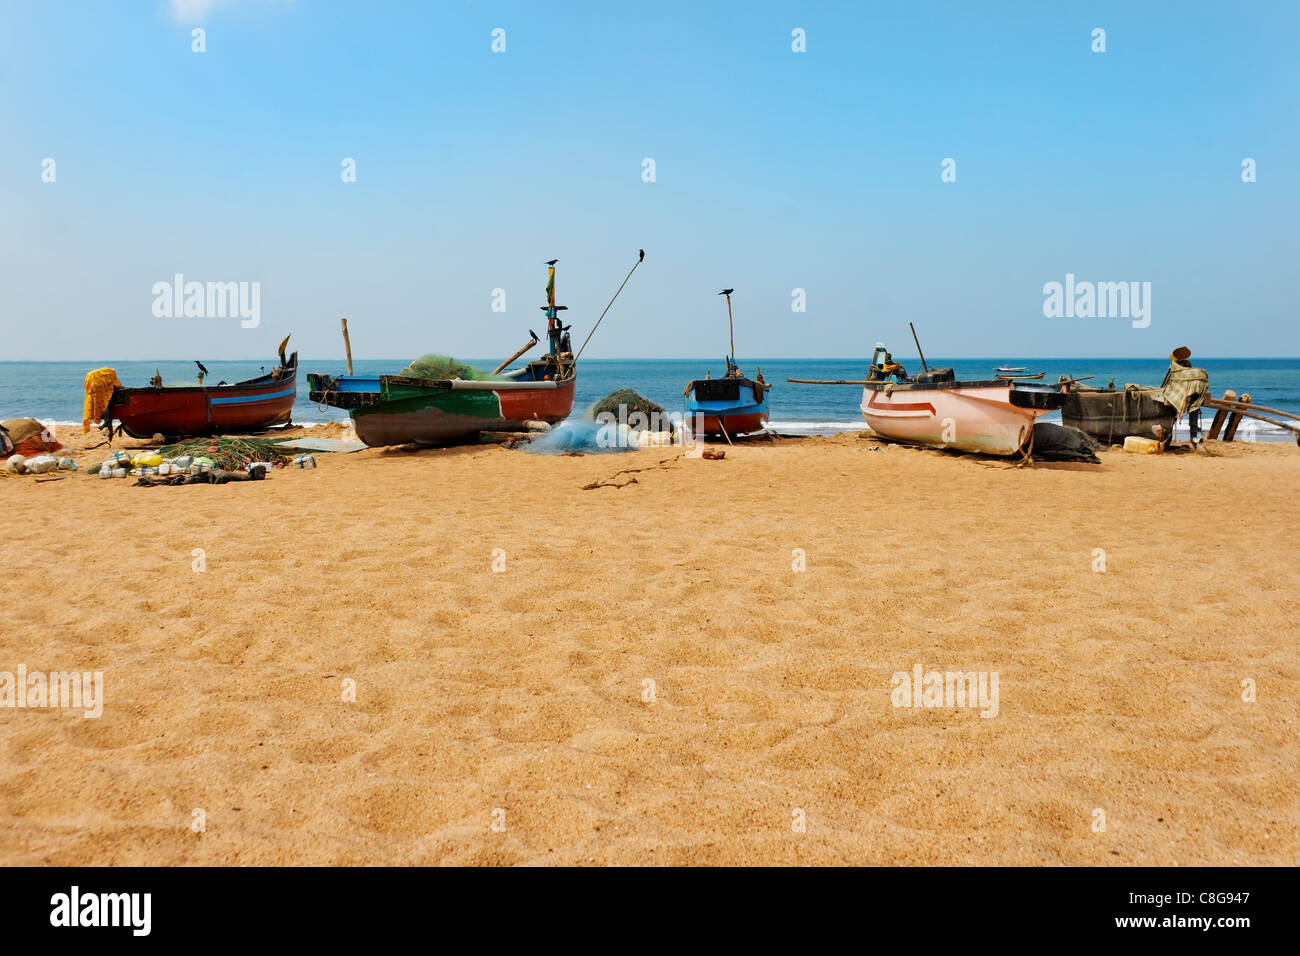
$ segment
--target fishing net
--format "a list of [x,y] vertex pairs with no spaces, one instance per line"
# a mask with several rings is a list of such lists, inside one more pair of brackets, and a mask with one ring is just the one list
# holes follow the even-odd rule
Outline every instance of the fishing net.
[[212,438],[201,438],[164,446],[158,451],[165,459],[186,455],[209,458],[219,467],[228,470],[243,469],[248,463],[256,461],[273,463],[290,460],[292,455],[274,445],[274,440],[245,437],[224,436]]
[[612,391],[592,407],[590,414],[594,417],[606,412],[618,417],[620,413],[620,406],[625,406],[626,410],[625,415],[629,416],[635,412],[643,412],[649,420],[651,415],[663,416],[664,409],[660,406],[630,389],[625,388]]
[[617,427],[603,425],[588,418],[575,418],[564,421],[547,432],[541,434],[522,446],[528,452],[545,455],[618,453],[632,450],[636,446],[620,442]]
[[491,375],[449,356],[429,353],[411,362],[399,374],[405,377],[420,378],[434,380],[446,380],[455,379],[480,381],[501,380],[500,376]]

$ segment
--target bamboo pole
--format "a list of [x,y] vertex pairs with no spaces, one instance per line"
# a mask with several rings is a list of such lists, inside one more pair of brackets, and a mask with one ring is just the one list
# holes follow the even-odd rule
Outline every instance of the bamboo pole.
[[[1246,409],[1246,403],[1224,400],[1217,400],[1210,398],[1203,402],[1204,406],[1218,409],[1223,408],[1228,411]],[[1253,404],[1249,404],[1249,409],[1293,419],[1300,421],[1300,415],[1278,409]]]
[[[1207,440],[1217,440],[1219,436],[1227,415],[1227,409],[1221,406],[1212,406],[1217,409],[1207,436]],[[1223,402],[1233,402],[1237,397],[1235,391],[1228,389],[1223,394]]]
[[538,336],[530,331],[531,341],[527,343],[493,369],[491,374],[495,375],[499,373],[526,352],[535,346],[539,341]]
[[[1244,413],[1241,411],[1232,411],[1229,415],[1223,441],[1230,442],[1234,440],[1239,425]],[[1252,397],[1247,393],[1242,394],[1240,404],[1249,405]]]
[[347,323],[347,319],[343,317],[341,320],[343,337],[345,344],[348,376],[353,374],[353,362]]

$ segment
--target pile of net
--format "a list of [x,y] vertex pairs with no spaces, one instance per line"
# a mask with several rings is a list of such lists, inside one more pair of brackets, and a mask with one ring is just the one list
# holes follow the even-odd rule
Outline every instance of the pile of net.
[[439,380],[459,379],[463,380],[486,381],[502,380],[500,376],[492,375],[449,356],[429,353],[411,362],[399,374],[405,377]]
[[663,418],[664,409],[660,406],[630,389],[623,388],[612,391],[593,406],[590,413],[593,418],[607,412],[624,421],[635,412],[642,412],[648,421],[658,422]]
[[158,451],[163,458],[172,458],[189,455],[195,458],[210,459],[216,467],[230,471],[243,470],[250,462],[265,462],[273,464],[290,461],[292,455],[274,445],[271,440],[246,437],[221,437],[196,439],[165,446]]

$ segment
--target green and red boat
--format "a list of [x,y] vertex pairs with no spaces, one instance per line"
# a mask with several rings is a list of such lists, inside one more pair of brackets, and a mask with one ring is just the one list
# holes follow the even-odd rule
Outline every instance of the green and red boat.
[[485,380],[456,378],[432,379],[395,375],[362,376],[309,373],[310,400],[349,411],[359,440],[370,446],[409,444],[441,446],[476,442],[482,432],[522,431],[529,422],[559,423],[572,411],[577,379],[577,359],[572,351],[569,329],[558,317],[567,307],[555,305],[554,260],[548,264],[547,305],[542,307],[548,321],[548,353],[512,371],[501,371],[540,340],[531,332],[532,340],[503,363]]

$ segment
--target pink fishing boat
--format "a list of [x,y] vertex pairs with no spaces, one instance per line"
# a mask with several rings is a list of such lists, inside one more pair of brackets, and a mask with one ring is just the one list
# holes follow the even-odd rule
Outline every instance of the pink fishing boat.
[[930,369],[921,358],[925,370],[913,378],[891,356],[882,344],[877,344],[866,381],[818,381],[789,379],[809,384],[863,385],[862,414],[869,427],[883,438],[904,443],[996,455],[1027,454],[1032,448],[1035,419],[1062,406],[1066,396],[1060,385],[1031,384],[1008,378],[959,382],[951,368]]

